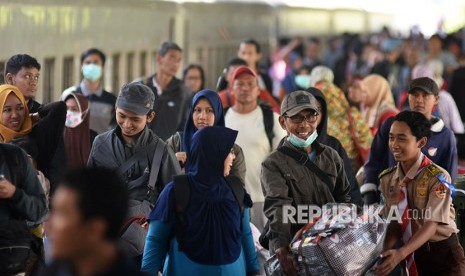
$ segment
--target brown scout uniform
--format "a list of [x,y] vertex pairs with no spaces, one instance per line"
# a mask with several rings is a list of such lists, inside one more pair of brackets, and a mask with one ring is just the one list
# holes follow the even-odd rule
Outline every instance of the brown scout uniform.
[[[407,186],[407,197],[410,210],[410,214],[409,218],[413,219],[412,224],[412,237],[423,226],[425,222],[433,221],[438,223],[436,233],[423,245],[415,251],[414,258],[418,269],[419,275],[465,275],[465,259],[462,247],[460,245],[456,233],[460,232],[458,231],[455,221],[455,210],[452,203],[451,191],[446,184],[442,182],[438,177],[443,174],[445,180],[450,181],[450,176],[444,169],[433,163],[427,166],[415,177],[424,156],[422,155],[416,162],[407,174],[408,177],[413,179]],[[383,212],[383,216],[387,216],[391,207],[396,207],[398,203],[399,199],[400,186],[405,175],[399,165],[383,171],[380,175],[380,188],[385,200]],[[392,222],[397,223],[396,219]]]

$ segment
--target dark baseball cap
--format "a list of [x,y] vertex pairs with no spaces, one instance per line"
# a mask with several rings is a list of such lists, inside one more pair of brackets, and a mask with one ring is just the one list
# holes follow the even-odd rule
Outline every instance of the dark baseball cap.
[[155,98],[154,94],[150,88],[142,83],[135,82],[133,83],[125,84],[121,89],[116,102],[116,106],[118,107],[139,115],[145,115],[149,113],[153,108]]
[[318,112],[318,108],[316,103],[316,99],[313,95],[308,92],[299,90],[286,95],[282,102],[280,111],[281,115],[293,116],[297,114],[303,110],[308,109],[315,110],[313,111]]
[[414,79],[410,82],[408,92],[411,93],[416,89],[419,89],[429,94],[432,94],[436,96],[439,94],[439,88],[436,82],[432,79],[428,77],[422,77]]

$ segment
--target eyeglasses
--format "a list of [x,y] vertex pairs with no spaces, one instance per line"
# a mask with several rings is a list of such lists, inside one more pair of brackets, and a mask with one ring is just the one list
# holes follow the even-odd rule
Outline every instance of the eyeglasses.
[[290,119],[292,123],[299,124],[303,122],[304,120],[310,123],[312,123],[316,122],[318,115],[318,113],[314,113],[312,114],[308,114],[304,116],[299,114],[292,116],[284,116]]

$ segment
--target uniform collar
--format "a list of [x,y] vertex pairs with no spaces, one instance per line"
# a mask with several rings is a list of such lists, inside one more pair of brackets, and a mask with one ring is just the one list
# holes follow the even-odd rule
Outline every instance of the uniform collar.
[[407,173],[405,175],[404,172],[402,170],[400,163],[397,164],[397,168],[396,177],[400,178],[398,179],[402,179],[406,176],[411,179],[414,179],[417,174],[417,172],[420,167],[424,157],[425,157],[423,153],[420,153],[420,156],[413,165]]

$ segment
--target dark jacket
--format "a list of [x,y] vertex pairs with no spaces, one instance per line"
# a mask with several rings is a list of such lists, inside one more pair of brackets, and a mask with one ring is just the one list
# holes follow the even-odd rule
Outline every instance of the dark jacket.
[[320,103],[322,107],[322,113],[323,117],[320,123],[317,128],[318,138],[317,136],[317,141],[332,148],[337,151],[337,152],[342,159],[344,163],[344,170],[351,187],[350,186],[350,190],[351,202],[360,205],[362,204],[362,200],[359,187],[349,159],[345,150],[339,140],[333,136],[329,135],[327,132],[327,125],[328,117],[327,104],[324,95],[315,89],[309,89],[308,92],[312,94]]
[[118,170],[128,159],[136,153],[142,151],[144,152],[143,157],[138,160],[125,172],[120,172],[122,178],[128,185],[130,195],[130,199],[141,201],[146,198],[147,193],[149,190],[147,185],[149,180],[151,167],[157,143],[163,143],[164,147],[162,159],[156,183],[156,190],[155,198],[157,198],[159,193],[163,188],[167,184],[172,180],[172,176],[177,175],[181,173],[180,167],[176,158],[172,150],[146,126],[137,140],[135,145],[130,146],[125,144],[119,126],[114,129],[99,135],[95,138],[89,157],[88,163],[88,167],[104,167],[110,169]]
[[64,151],[63,136],[64,124],[66,117],[67,108],[65,103],[61,101],[41,105],[38,109],[38,113],[41,118],[39,122],[33,126],[32,130],[28,137],[37,144],[38,150],[37,165],[37,169],[43,172],[46,177],[51,181],[51,189],[54,190],[59,176],[62,173],[66,166],[66,157]]
[[[261,179],[261,184],[265,198],[264,207],[264,212],[270,223],[269,235],[270,245],[270,252],[274,252],[277,248],[288,246],[293,236],[304,224],[294,223],[283,223],[283,206],[314,205],[321,207],[324,204],[332,202],[349,202],[350,198],[349,194],[350,186],[344,171],[343,162],[336,151],[329,147],[321,144],[315,141],[312,145],[315,155],[313,163],[326,173],[331,182],[326,184],[314,173],[291,157],[279,151],[275,151],[268,156],[262,164]],[[288,140],[282,145],[298,151]],[[296,221],[298,216],[293,216]]]
[[[66,154],[64,147],[64,143],[62,134],[64,129],[64,123],[66,116],[67,109],[65,103],[59,101],[41,105],[37,102],[33,100],[29,100],[27,104],[29,113],[38,113],[41,119],[37,124],[35,124],[31,132],[28,136],[28,139],[37,146],[38,154],[35,158],[37,162],[38,169],[43,172],[50,182],[50,193],[53,194],[57,184],[59,177],[67,166]],[[13,145],[16,141],[12,141]]]
[[153,109],[155,112],[155,117],[149,126],[154,133],[164,141],[167,139],[177,131],[182,131],[184,127],[185,122],[189,115],[190,107],[193,95],[193,92],[186,87],[179,79],[173,77],[167,88],[159,95],[156,88],[153,83],[154,74],[143,83],[150,87],[155,95],[155,100]]
[[38,110],[41,105],[40,103],[32,99],[30,99],[27,103],[27,105],[29,113],[34,113],[38,112]]
[[34,221],[38,221],[45,216],[47,212],[45,195],[41,185],[38,179],[36,170],[33,168],[29,159],[26,155],[19,147],[12,145],[0,143],[0,171],[12,184],[16,186],[16,190],[12,198],[8,199],[0,199],[0,223],[12,219],[16,219]]

